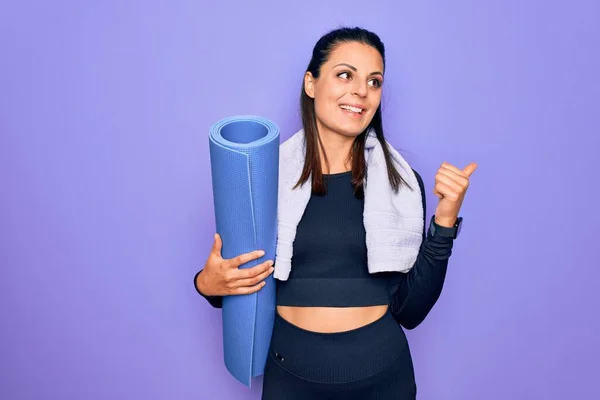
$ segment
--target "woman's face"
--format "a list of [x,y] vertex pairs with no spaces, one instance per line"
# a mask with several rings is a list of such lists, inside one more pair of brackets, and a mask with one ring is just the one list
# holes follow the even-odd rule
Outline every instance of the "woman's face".
[[308,96],[314,99],[314,105],[319,133],[330,132],[352,137],[356,137],[364,131],[371,121],[380,104],[381,98],[383,78],[383,61],[381,56],[375,48],[358,42],[341,43],[331,54],[329,60],[322,65],[319,78],[315,80],[309,71],[305,76],[305,90]]

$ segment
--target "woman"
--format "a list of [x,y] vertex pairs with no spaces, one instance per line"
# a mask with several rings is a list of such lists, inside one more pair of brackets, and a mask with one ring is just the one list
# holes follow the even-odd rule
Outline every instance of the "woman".
[[[361,28],[341,28],[326,34],[315,45],[301,91],[302,130],[281,145],[280,210],[276,267],[271,260],[252,268],[238,269],[239,265],[262,256],[259,250],[230,259],[220,258],[221,238],[216,234],[212,252],[203,269],[195,277],[196,289],[215,307],[221,307],[221,296],[253,293],[261,289],[263,280],[274,271],[277,284],[277,310],[269,357],[264,371],[263,399],[416,399],[416,386],[411,355],[403,329],[413,329],[422,322],[437,300],[442,289],[449,257],[460,226],[459,212],[475,163],[461,170],[444,162],[436,173],[434,191],[440,201],[426,231],[423,179],[385,142],[382,129],[381,100],[385,62],[384,46],[377,35]],[[284,222],[293,227],[291,236],[283,240]],[[303,187],[311,191],[303,204],[300,199]],[[299,206],[286,209],[284,205],[297,200]],[[300,209],[297,220],[287,216]],[[293,262],[289,251],[293,242]]]

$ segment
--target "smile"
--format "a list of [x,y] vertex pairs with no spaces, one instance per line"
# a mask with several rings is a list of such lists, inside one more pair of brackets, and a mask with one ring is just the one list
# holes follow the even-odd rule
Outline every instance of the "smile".
[[362,113],[364,109],[359,107],[348,105],[340,105],[340,109],[341,108],[344,110],[349,111],[353,113],[360,114]]

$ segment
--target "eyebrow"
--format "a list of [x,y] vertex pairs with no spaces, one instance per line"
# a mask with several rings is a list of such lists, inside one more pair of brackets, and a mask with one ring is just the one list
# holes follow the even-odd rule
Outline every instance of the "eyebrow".
[[[345,66],[351,69],[356,72],[357,71],[356,67],[346,63],[341,63],[336,65],[332,68],[335,68],[339,66]],[[383,75],[383,73],[379,71],[374,71],[369,74],[369,76],[378,75],[384,76]]]

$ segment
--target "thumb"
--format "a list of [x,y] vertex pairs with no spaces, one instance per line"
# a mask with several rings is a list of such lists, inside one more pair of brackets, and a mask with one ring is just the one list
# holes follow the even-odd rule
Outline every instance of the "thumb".
[[472,173],[476,170],[477,166],[477,164],[476,163],[472,163],[463,169],[463,172],[469,177],[470,177]]
[[220,235],[217,233],[215,233],[214,237],[214,241],[213,246],[211,250],[214,254],[220,257],[221,257],[222,243],[222,241]]

